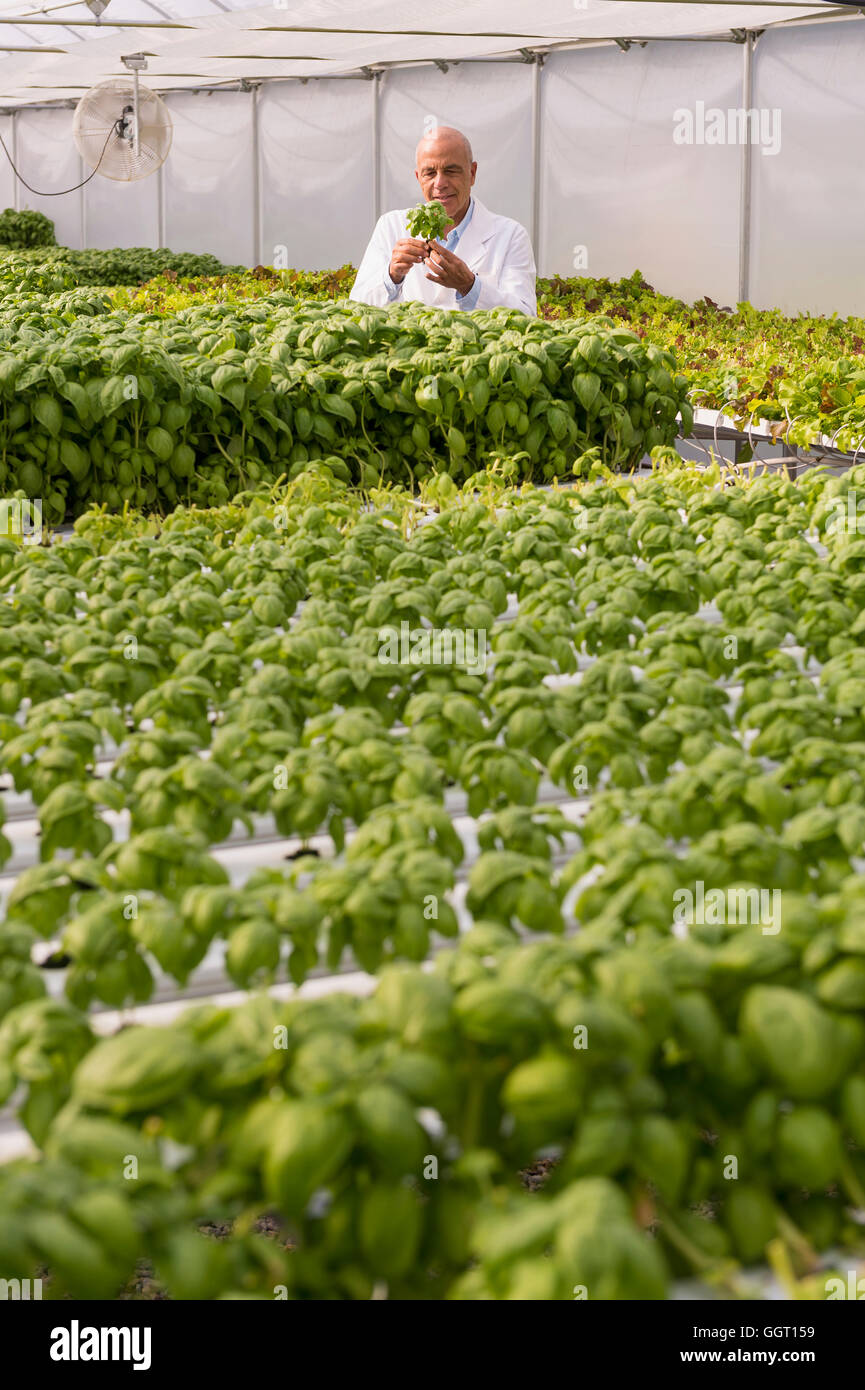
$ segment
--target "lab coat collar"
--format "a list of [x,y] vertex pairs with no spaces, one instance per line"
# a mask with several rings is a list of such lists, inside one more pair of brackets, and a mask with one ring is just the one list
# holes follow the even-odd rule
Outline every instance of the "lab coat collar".
[[464,233],[457,244],[456,252],[461,260],[469,264],[469,257],[478,252],[481,246],[495,235],[495,220],[492,215],[478,199],[474,198],[474,208],[471,219]]

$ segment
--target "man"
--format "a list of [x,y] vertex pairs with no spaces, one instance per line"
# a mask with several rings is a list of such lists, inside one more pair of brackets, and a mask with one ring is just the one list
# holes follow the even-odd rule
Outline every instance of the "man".
[[507,306],[533,316],[537,313],[534,258],[528,234],[519,223],[489,211],[472,193],[477,169],[467,137],[452,127],[439,127],[422,139],[417,148],[415,173],[425,201],[439,200],[450,218],[444,238],[430,243],[407,235],[407,210],[392,211],[380,217],[362,261],[351,294],[352,299],[376,305],[418,300],[440,308],[470,310]]

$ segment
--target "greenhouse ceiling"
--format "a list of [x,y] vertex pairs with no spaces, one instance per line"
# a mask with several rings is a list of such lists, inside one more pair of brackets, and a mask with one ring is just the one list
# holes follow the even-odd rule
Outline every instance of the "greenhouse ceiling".
[[127,74],[121,56],[139,51],[147,56],[147,85],[162,91],[294,78],[369,76],[374,70],[413,63],[452,63],[471,60],[529,60],[536,53],[600,42],[617,42],[626,52],[631,44],[654,39],[735,40],[742,32],[808,19],[861,14],[854,6],[774,1],[711,0],[706,4],[678,3],[674,0],[544,0],[530,7],[521,0],[440,0],[432,9],[426,0],[283,0],[264,7],[223,0],[73,0],[39,6],[22,0],[0,0],[0,102],[5,107],[77,99],[94,83]]

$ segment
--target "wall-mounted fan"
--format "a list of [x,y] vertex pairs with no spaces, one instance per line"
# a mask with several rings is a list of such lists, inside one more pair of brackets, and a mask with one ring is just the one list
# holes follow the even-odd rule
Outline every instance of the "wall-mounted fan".
[[122,58],[132,77],[111,79],[94,86],[79,101],[74,114],[73,135],[78,151],[87,166],[105,177],[118,181],[133,181],[146,177],[160,167],[169,153],[173,132],[171,117],[162,99],[148,88],[139,84],[139,72],[147,67],[144,54],[133,54]]

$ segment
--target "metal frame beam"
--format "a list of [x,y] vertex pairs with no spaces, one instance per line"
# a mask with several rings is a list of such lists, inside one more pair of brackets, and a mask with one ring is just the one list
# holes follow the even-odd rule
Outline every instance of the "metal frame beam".
[[64,20],[45,17],[27,18],[0,16],[0,25],[13,25],[26,28],[47,26],[65,28],[71,32],[76,29],[93,27],[105,31],[116,29],[172,29],[197,30],[200,26],[179,21],[121,20],[104,21],[94,19]]
[[78,161],[79,165],[79,180],[80,186],[78,190],[79,198],[79,237],[82,251],[87,248],[86,189],[83,181],[87,177],[83,159],[79,153]]
[[[612,45],[662,43],[738,43],[744,31],[729,30],[712,35],[692,36],[631,36],[624,40],[608,37],[535,43],[532,52],[544,55]],[[261,83],[320,80],[361,80],[370,75],[371,67],[342,72],[288,77],[260,77],[253,75],[247,78],[205,80],[194,87],[176,88],[160,85],[158,74],[151,74],[151,86],[162,95],[174,92],[194,92],[241,89],[243,80]],[[809,2],[797,5],[794,7],[809,11],[801,16],[772,23],[770,17],[761,29],[750,31],[754,33],[796,26],[860,20],[865,11],[848,5],[817,12]],[[78,28],[87,25],[100,28],[105,32],[113,28],[172,29],[203,33],[196,24],[179,21],[83,21],[72,21]],[[526,48],[514,52],[458,59],[461,64],[478,63],[525,62]],[[442,60],[420,58],[375,63],[377,73],[436,64]],[[45,108],[64,103],[68,98],[43,99],[32,102],[16,101],[15,95],[9,94],[0,109],[7,111],[24,107]],[[381,31],[344,31],[298,26],[278,26],[274,25],[241,31],[247,33],[288,32],[385,32]],[[45,19],[25,19],[0,16],[0,26],[43,23],[68,26],[68,21]],[[780,7],[792,8],[782,0],[750,0],[764,8]],[[707,0],[721,8],[734,0]],[[301,61],[286,55],[284,61]],[[207,0],[212,4],[221,4],[221,0]],[[237,55],[237,62],[245,61],[241,55]],[[455,37],[479,37],[468,35],[455,35]],[[662,4],[669,0],[654,0]]]
[[[738,302],[745,302],[748,298],[750,275],[752,179],[752,147],[750,139],[743,140],[740,174],[740,210],[738,260]],[[753,104],[753,58],[756,35],[746,30],[743,44],[742,107],[748,113]],[[746,123],[746,137],[748,132]]]
[[532,198],[531,202],[532,218],[531,239],[537,263],[540,264],[540,207],[542,183],[542,100],[541,77],[545,58],[540,52],[533,55],[531,127],[532,131]]
[[377,222],[382,213],[381,142],[381,87],[382,73],[377,70],[372,73],[371,80],[372,102],[372,178],[374,219]]
[[157,175],[157,228],[158,248],[162,250],[166,246],[165,215],[164,163],[158,166]]
[[[12,161],[16,168],[18,167],[18,136],[19,116],[18,112],[11,112],[12,128]],[[15,211],[20,211],[20,191],[22,186],[19,179],[16,175],[14,178],[14,190],[13,204]]]
[[253,265],[259,265],[263,262],[262,245],[262,189],[260,139],[259,86],[254,84],[251,91],[252,109],[252,177],[253,182],[252,221]]
[[[420,37],[513,39],[517,48],[521,39],[536,43],[539,36],[508,31],[486,31],[478,33],[432,29],[415,29],[405,30],[313,25],[251,25],[241,32],[277,32],[317,34],[342,36],[346,35],[392,37]],[[0,16],[0,24],[25,24],[29,26],[94,27],[105,30],[118,28],[199,29],[195,22],[105,19],[58,19],[41,15],[30,18]],[[747,0],[753,7],[769,11],[774,8],[796,9],[819,15],[812,0]],[[702,0],[719,9],[738,6],[743,0]],[[622,38],[608,36],[610,41],[618,43],[643,42],[642,36]],[[849,14],[853,6],[840,6],[830,13]],[[655,35],[646,40],[665,41],[665,36]],[[677,3],[679,0],[654,0],[655,3]]]

